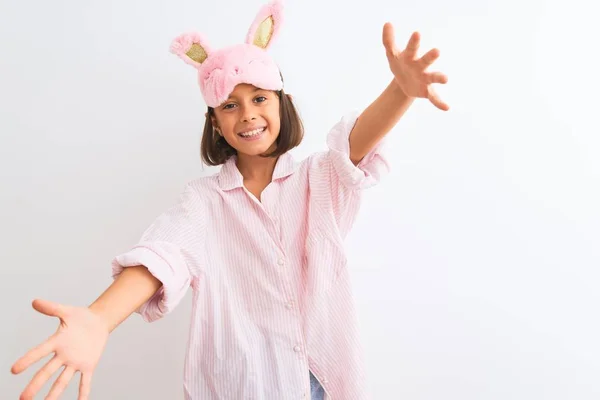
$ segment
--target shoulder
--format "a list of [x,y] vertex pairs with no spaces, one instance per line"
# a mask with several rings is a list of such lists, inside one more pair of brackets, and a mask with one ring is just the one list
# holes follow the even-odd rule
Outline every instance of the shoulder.
[[179,194],[179,203],[184,204],[190,208],[203,209],[211,198],[215,196],[218,191],[219,186],[218,183],[218,173],[211,175],[193,178],[186,182]]
[[218,186],[219,173],[217,172],[211,175],[194,178],[188,181],[185,186],[185,189],[190,191],[194,193],[199,196],[204,196],[208,195],[212,191],[216,191],[219,185]]

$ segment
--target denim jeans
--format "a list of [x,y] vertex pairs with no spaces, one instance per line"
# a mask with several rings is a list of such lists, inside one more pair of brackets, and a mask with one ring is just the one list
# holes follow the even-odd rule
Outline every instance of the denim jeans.
[[310,374],[311,400],[323,400],[324,398],[324,390],[318,381],[310,371],[309,370]]

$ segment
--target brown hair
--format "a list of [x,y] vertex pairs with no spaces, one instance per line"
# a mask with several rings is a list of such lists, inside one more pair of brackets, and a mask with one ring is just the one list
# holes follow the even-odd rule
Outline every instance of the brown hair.
[[[279,98],[280,112],[280,131],[276,143],[276,148],[271,154],[265,154],[264,157],[277,157],[285,153],[300,144],[303,138],[304,130],[299,114],[292,101],[291,96],[281,90],[275,92]],[[237,154],[237,151],[227,143],[225,139],[216,132],[213,126],[211,117],[215,116],[213,107],[208,107],[204,129],[201,141],[201,156],[203,161],[208,165],[215,166],[223,164],[233,155]]]

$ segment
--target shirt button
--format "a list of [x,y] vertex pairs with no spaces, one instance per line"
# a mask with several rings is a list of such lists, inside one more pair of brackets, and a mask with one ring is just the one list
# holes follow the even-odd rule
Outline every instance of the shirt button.
[[329,382],[328,379],[324,378],[323,378],[322,382],[323,384],[327,384]]
[[281,266],[283,266],[285,263],[285,261],[281,258],[278,260],[278,264]]
[[299,352],[301,351],[301,347],[297,345],[293,348],[295,352]]
[[293,303],[294,302],[290,301],[286,303],[286,308],[291,310],[293,307]]

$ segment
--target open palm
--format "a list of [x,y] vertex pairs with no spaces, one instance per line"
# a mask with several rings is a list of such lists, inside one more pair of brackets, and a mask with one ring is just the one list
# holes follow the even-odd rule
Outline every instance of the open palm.
[[416,57],[420,42],[420,35],[417,31],[412,34],[405,49],[401,51],[396,47],[393,27],[391,23],[387,23],[384,25],[382,38],[391,71],[394,75],[396,82],[406,95],[410,97],[425,98],[438,108],[445,111],[449,110],[449,106],[439,98],[431,84],[438,83],[443,84],[447,83],[448,79],[446,75],[440,72],[429,72],[425,70],[439,57],[439,50],[434,48],[429,51],[420,58]]
[[43,314],[60,318],[60,324],[56,332],[45,341],[28,352],[13,365],[11,371],[15,374],[20,373],[36,362],[49,354],[54,353],[53,357],[37,372],[23,392],[20,398],[21,400],[32,399],[53,374],[64,366],[63,371],[54,383],[46,399],[51,400],[58,399],[77,371],[81,372],[81,376],[78,400],[87,400],[89,396],[92,374],[102,354],[110,332],[102,319],[86,307],[73,307],[42,300],[34,300],[33,307],[38,311]]

